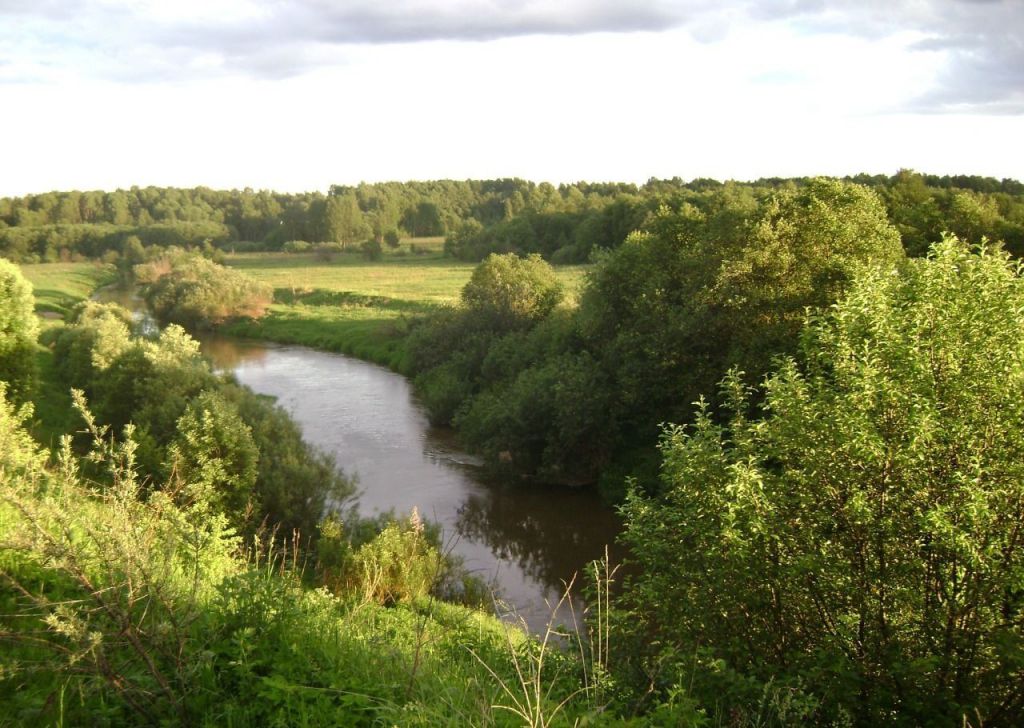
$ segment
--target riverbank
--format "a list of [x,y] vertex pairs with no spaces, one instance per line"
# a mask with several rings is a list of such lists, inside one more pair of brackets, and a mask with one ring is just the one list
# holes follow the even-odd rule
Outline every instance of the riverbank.
[[[449,433],[432,430],[405,377],[365,362],[374,356],[338,357],[334,353],[359,354],[347,348],[362,322],[382,340],[371,313],[360,322],[359,314],[386,309],[396,323],[430,310],[414,296],[431,296],[414,282],[422,267],[394,277],[390,290],[404,299],[341,291],[279,289],[283,311],[246,340],[235,338],[245,325],[203,336],[203,351],[219,371],[231,372],[240,383],[281,403],[301,427],[304,439],[334,456],[339,464],[360,480],[362,515],[371,516],[390,511],[406,515],[415,508],[458,542],[453,550],[469,571],[487,583],[501,582],[503,600],[526,620],[533,631],[541,633],[564,584],[589,561],[600,556],[622,527],[617,517],[593,492],[576,489],[552,489],[520,483],[513,490],[488,482],[466,453],[459,452]],[[34,434],[53,448],[62,434],[76,428],[66,387],[59,382],[51,349],[40,347],[42,384]],[[328,285],[359,285],[351,276],[354,265],[320,274],[318,282]],[[402,332],[385,332],[394,352],[402,352]],[[286,267],[278,260],[275,270],[300,271],[302,266]],[[43,281],[47,269],[39,267],[33,274]],[[565,513],[578,513],[581,517],[566,523]],[[83,288],[76,294],[82,298],[93,292]],[[268,346],[255,339],[261,338],[281,345]],[[139,301],[120,301],[132,308]],[[320,338],[338,334],[337,340]]]
[[464,725],[516,725],[513,714],[528,701],[534,714],[548,719],[560,714],[567,726],[603,709],[600,695],[585,678],[603,668],[586,663],[583,643],[577,651],[559,651],[484,613],[426,598],[399,601],[389,606],[358,590],[309,588],[294,557],[269,551],[262,561],[246,556],[222,519],[197,518],[190,505],[168,498],[138,498],[139,484],[129,479],[106,491],[80,476],[77,456],[51,468],[21,429],[13,409],[0,400],[0,542],[8,544],[2,570],[10,586],[0,589],[0,625],[5,635],[5,669],[0,676],[0,699],[7,725]]
[[[335,254],[330,260],[319,259],[313,254],[262,253],[228,254],[224,264],[274,287],[274,302],[263,319],[235,321],[222,327],[221,332],[232,336],[299,345],[352,356],[405,373],[407,358],[405,341],[412,319],[457,302],[476,265],[444,258],[441,239],[432,238],[409,241],[397,252],[389,252],[379,261],[369,261],[357,252]],[[555,269],[571,300],[575,299],[589,266],[565,266]],[[410,255],[408,245],[418,252]]]
[[[43,333],[63,325],[63,319],[78,303],[89,298],[95,291],[114,282],[117,278],[114,266],[92,262],[29,264],[20,266],[23,274],[32,283],[35,300],[35,309],[40,318],[41,329]],[[74,425],[70,393],[64,386],[58,384],[53,350],[40,344],[36,349],[38,380],[30,431],[35,439],[52,449],[57,446],[60,436],[72,430]]]

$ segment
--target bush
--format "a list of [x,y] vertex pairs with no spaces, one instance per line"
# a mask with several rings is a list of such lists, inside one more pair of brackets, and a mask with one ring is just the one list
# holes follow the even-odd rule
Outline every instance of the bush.
[[154,313],[163,323],[177,323],[191,329],[214,326],[234,318],[258,318],[265,314],[273,298],[272,288],[267,284],[257,282],[238,272],[197,256],[178,256],[135,267],[138,279],[147,283],[144,291],[147,302]]
[[536,255],[524,259],[513,254],[499,255],[493,254],[475,268],[470,280],[463,289],[461,296],[463,304],[470,312],[487,320],[498,330],[505,330],[535,323],[547,316],[562,299],[563,291],[550,265]]
[[286,241],[281,249],[288,253],[303,253],[307,252],[312,248],[312,244],[306,241],[298,240]]
[[362,242],[361,250],[365,258],[370,261],[379,261],[383,256],[383,250],[379,241],[373,239]]
[[0,257],[0,381],[7,382],[8,393],[12,400],[19,402],[25,401],[34,385],[36,374],[35,351],[38,323],[34,310],[34,301],[31,284],[25,279],[16,265]]
[[[751,421],[748,394],[735,372],[723,382],[729,424],[718,424],[705,408],[692,428],[667,427],[662,440],[664,497],[652,500],[634,491],[626,504],[626,539],[641,569],[629,597],[638,630],[657,629],[661,654],[692,655],[699,646],[705,659],[754,682],[799,686],[820,702],[819,723],[851,716],[860,724],[945,725],[956,724],[1019,725],[1024,718],[1024,543],[1020,509],[1024,491],[1024,282],[1005,254],[982,248],[975,255],[954,238],[935,246],[928,261],[913,261],[901,277],[890,269],[865,270],[856,278],[847,297],[804,329],[799,361],[789,360],[766,382],[762,421]],[[711,672],[697,670],[697,681],[710,704],[723,696]]]

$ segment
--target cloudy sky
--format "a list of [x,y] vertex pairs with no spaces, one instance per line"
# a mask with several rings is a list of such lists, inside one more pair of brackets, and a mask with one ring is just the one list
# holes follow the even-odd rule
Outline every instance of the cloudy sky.
[[557,182],[580,180],[644,181],[650,177],[717,178],[894,172],[898,169],[1024,178],[1024,0],[318,0],[0,0],[0,195],[63,189],[110,189],[138,184],[313,190],[363,180],[516,177]]

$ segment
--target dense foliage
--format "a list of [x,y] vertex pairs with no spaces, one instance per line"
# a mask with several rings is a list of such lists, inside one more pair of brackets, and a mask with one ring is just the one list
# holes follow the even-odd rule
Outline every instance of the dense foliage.
[[844,300],[809,324],[797,359],[788,359],[766,382],[760,417],[751,420],[749,394],[736,372],[724,380],[728,423],[718,424],[704,407],[692,428],[668,427],[662,440],[664,494],[652,499],[634,490],[626,505],[626,538],[641,570],[628,594],[632,627],[640,640],[656,633],[648,658],[667,660],[691,675],[699,698],[756,709],[757,686],[771,682],[803,693],[816,723],[851,719],[859,725],[1019,725],[1024,718],[1024,370],[1024,279],[1004,253],[982,247],[975,254],[953,237],[936,247],[927,261],[914,261],[899,275],[891,266],[863,271]]
[[466,444],[484,453],[493,465],[568,483],[591,482],[604,470],[610,483],[654,454],[651,446],[663,421],[688,421],[696,397],[712,388],[730,366],[740,366],[754,382],[766,373],[775,355],[794,352],[805,309],[834,302],[860,265],[889,265],[904,257],[897,232],[887,221],[884,206],[871,190],[849,183],[813,179],[808,185],[774,194],[761,203],[727,189],[708,193],[706,212],[691,205],[662,209],[620,247],[603,257],[589,276],[577,311],[559,311],[548,305],[548,315],[522,318],[516,327],[482,318],[472,295],[479,283],[497,276],[496,263],[510,258],[493,256],[480,266],[463,295],[463,307],[434,316],[413,332],[409,346],[420,392],[435,420],[456,424]]
[[176,325],[168,326],[155,341],[132,333],[132,314],[114,304],[81,303],[70,325],[55,332],[53,346],[63,384],[84,391],[100,424],[120,435],[131,424],[137,448],[134,456],[141,475],[154,484],[173,478],[187,484],[190,491],[219,508],[239,532],[252,534],[265,525],[288,535],[297,530],[306,540],[315,537],[319,522],[329,507],[342,507],[355,489],[330,458],[306,445],[296,424],[282,409],[214,373],[199,354],[198,343]]
[[[74,405],[87,424],[47,463],[22,426],[31,413],[6,401],[27,396],[36,327],[29,290],[14,267],[0,264],[0,414],[0,694],[8,721],[25,724],[383,724],[836,725],[1018,725],[1024,718],[1024,422],[1024,288],[1012,256],[1024,252],[1024,187],[1010,180],[926,176],[903,170],[895,176],[726,183],[654,179],[645,185],[535,185],[517,180],[366,185],[332,188],[328,196],[141,188],[113,193],[57,193],[0,201],[0,253],[21,260],[104,256],[149,284],[150,301],[163,317],[196,326],[263,310],[271,295],[206,260],[165,249],[185,244],[214,259],[229,245],[313,252],[322,261],[358,242],[372,260],[406,234],[447,236],[447,253],[480,263],[457,305],[418,321],[397,321],[420,394],[434,420],[449,424],[496,469],[561,483],[618,485],[635,473],[623,511],[636,568],[611,620],[605,593],[596,651],[583,643],[572,657],[433,599],[462,590],[430,527],[419,520],[362,522],[343,508],[354,490],[329,459],[307,446],[285,411],[212,371],[181,327],[142,337],[129,311],[89,302],[43,336],[55,360],[40,371],[82,391]],[[567,302],[546,260],[596,262],[581,293]],[[292,288],[291,297],[327,308],[359,297]],[[945,230],[1005,243],[971,250],[952,237],[916,261]],[[27,370],[3,364],[12,340]]]
[[[332,186],[328,193],[283,194],[266,191],[157,188],[151,187],[112,191],[57,192],[0,199],[0,255],[19,261],[50,261],[79,257],[121,257],[126,239],[134,237],[145,246],[197,247],[207,242],[223,247],[281,249],[289,242],[353,244],[368,238],[380,243],[403,234],[416,237],[447,235],[447,251],[463,260],[480,261],[491,253],[539,254],[556,263],[584,262],[597,250],[615,248],[663,206],[675,210],[689,204],[708,215],[722,194],[758,201],[776,192],[810,184],[808,179],[766,179],[744,183],[697,179],[687,182],[652,179],[643,185],[581,182],[556,186],[515,179],[386,183]],[[933,176],[903,170],[892,176],[860,175],[849,180],[873,189],[884,202],[891,222],[898,228],[908,253],[919,255],[946,230],[978,240],[981,236],[1003,240],[1014,254],[1024,253],[1024,186],[1017,181],[965,176]]]
[[475,269],[471,278],[462,291],[462,301],[471,316],[484,320],[484,325],[493,330],[502,331],[528,326],[546,317],[562,299],[562,290],[550,266],[537,256],[522,258],[510,254],[501,256],[492,255]]
[[[582,660],[535,644],[519,631],[483,614],[422,598],[423,569],[433,561],[417,524],[394,525],[353,553],[351,577],[331,582],[336,591],[304,585],[301,560],[260,545],[245,550],[223,514],[197,490],[185,497],[169,480],[158,487],[144,484],[133,468],[135,445],[130,437],[114,443],[93,425],[87,456],[79,460],[66,445],[52,467],[22,427],[28,411],[14,412],[0,387],[0,637],[0,701],[4,725],[201,725],[205,726],[332,725],[522,725],[523,714],[547,725],[569,725],[599,710],[595,692],[587,686]],[[93,469],[104,475],[97,480],[83,475]]]
[[223,266],[200,256],[179,253],[134,266],[135,280],[144,285],[144,296],[149,307],[161,322],[179,324],[191,330],[217,325],[233,318],[258,318],[265,314],[273,299],[273,290],[269,285],[257,282],[237,271]]
[[35,342],[38,330],[31,284],[24,278],[17,266],[4,259],[0,259],[0,381],[6,382],[10,397],[16,401],[25,401],[32,387],[35,373]]

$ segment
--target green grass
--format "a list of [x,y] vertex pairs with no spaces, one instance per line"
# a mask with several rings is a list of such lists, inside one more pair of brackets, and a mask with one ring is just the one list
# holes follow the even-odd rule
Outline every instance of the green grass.
[[80,262],[76,263],[47,263],[21,265],[22,272],[33,285],[37,312],[66,315],[75,304],[87,298],[98,288],[114,281],[116,274],[112,266],[91,262]]
[[[441,238],[411,241],[427,254],[408,255],[409,241],[404,241],[398,255],[389,250],[381,261],[372,262],[355,252],[336,254],[331,261],[318,260],[314,254],[254,253],[228,255],[226,264],[275,287],[275,302],[267,316],[258,321],[235,322],[224,329],[232,335],[303,345],[347,354],[402,370],[404,360],[404,339],[410,317],[428,312],[440,306],[457,304],[462,289],[471,277],[475,264],[456,261],[443,257]],[[575,305],[588,266],[563,266],[555,270],[565,289],[568,305]]]
[[[98,288],[114,281],[116,274],[112,266],[90,262],[48,263],[22,265],[20,269],[33,286],[36,312],[42,316],[41,327],[45,331],[64,325],[60,320],[79,302],[86,299]],[[74,430],[76,425],[71,406],[70,392],[58,381],[53,351],[40,344],[36,353],[39,378],[33,402],[34,410],[31,432],[38,441],[49,447],[56,447],[60,435]]]
[[[359,591],[333,593],[324,588],[311,588],[295,571],[298,555],[254,550],[246,560],[226,523],[188,503],[157,495],[140,499],[141,485],[125,473],[101,493],[74,468],[52,468],[33,463],[34,448],[24,441],[10,407],[0,404],[0,508],[0,541],[11,547],[0,551],[0,568],[15,588],[0,589],[0,631],[5,635],[4,670],[0,671],[1,725],[139,725],[258,726],[271,725],[520,726],[525,722],[514,712],[529,704],[533,725],[572,724],[597,710],[596,693],[583,689],[580,650],[563,651],[533,640],[488,614],[422,597],[387,606]],[[117,459],[129,451],[122,447],[112,454],[100,446],[94,454]]]

